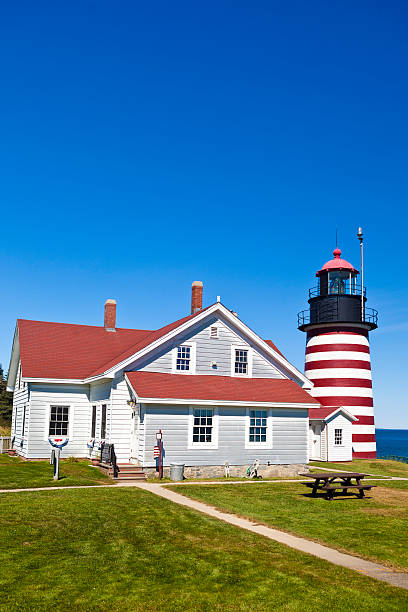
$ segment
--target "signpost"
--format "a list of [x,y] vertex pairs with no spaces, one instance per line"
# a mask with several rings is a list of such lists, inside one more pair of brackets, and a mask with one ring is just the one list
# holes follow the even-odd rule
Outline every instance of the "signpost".
[[162,430],[160,429],[156,434],[157,446],[155,446],[154,455],[157,458],[156,451],[157,453],[156,448],[158,448],[159,470],[159,478],[160,480],[163,476],[163,467],[162,463],[163,459],[162,448]]
[[61,449],[68,444],[69,438],[62,442],[62,438],[60,439],[55,438],[54,440],[48,439],[48,440],[53,449],[51,452],[50,460],[50,464],[53,465],[54,471],[53,479],[58,481],[59,477],[59,465]]

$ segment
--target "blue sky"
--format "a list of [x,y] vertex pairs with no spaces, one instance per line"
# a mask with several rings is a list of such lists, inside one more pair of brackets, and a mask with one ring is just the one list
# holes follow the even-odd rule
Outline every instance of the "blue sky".
[[7,368],[16,317],[101,325],[105,298],[118,299],[118,326],[154,329],[189,312],[191,281],[203,280],[205,304],[215,301],[217,295],[259,334],[275,341],[292,362],[303,370],[305,337],[297,328],[296,313],[306,307],[307,289],[315,283],[314,272],[332,255],[337,227],[343,256],[359,268],[358,224],[365,228],[368,305],[379,309],[380,327],[371,336],[377,426],[408,427],[408,403],[405,383],[408,339],[407,277],[405,273],[407,222],[407,110],[408,9],[404,2],[361,2],[346,6],[336,2],[177,2],[14,2],[1,6],[0,47],[2,66],[0,173],[1,222],[0,251],[2,274],[0,361]]

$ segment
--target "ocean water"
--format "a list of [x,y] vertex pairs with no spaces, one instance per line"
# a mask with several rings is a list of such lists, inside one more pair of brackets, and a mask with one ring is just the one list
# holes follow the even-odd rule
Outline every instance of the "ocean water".
[[408,429],[376,429],[377,455],[379,457],[389,455],[408,457]]

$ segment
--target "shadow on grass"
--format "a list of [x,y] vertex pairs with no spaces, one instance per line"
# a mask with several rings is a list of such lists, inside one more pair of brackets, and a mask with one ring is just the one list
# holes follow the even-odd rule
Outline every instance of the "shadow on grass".
[[[370,500],[374,498],[365,494],[364,497],[359,497],[359,495],[355,493],[335,493],[331,501],[335,500],[339,501],[360,500]],[[326,498],[326,493],[320,493],[315,494],[311,493],[300,493],[299,495],[302,497],[312,499],[323,499],[326,501],[330,501],[330,498]]]

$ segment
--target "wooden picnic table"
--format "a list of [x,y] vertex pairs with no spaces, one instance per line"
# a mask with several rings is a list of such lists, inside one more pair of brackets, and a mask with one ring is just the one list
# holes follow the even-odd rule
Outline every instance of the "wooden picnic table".
[[361,482],[367,474],[354,472],[324,472],[320,473],[302,473],[299,475],[313,479],[314,479],[314,483],[307,482],[302,484],[313,489],[312,496],[316,496],[318,490],[326,492],[326,499],[332,500],[336,490],[342,490],[344,494],[347,494],[348,489],[354,489],[360,498],[364,498],[364,491],[369,490],[376,485],[366,485]]

